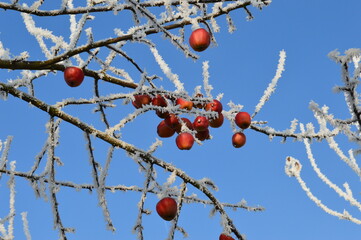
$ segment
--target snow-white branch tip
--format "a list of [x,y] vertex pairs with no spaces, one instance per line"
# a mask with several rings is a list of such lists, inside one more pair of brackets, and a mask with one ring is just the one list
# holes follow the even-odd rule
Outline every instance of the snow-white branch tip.
[[275,76],[274,77],[268,86],[260,100],[258,104],[256,105],[254,113],[252,114],[252,118],[259,112],[264,105],[269,99],[272,94],[276,89],[277,84],[279,79],[281,78],[282,74],[285,69],[284,66],[285,66],[286,54],[285,50],[281,50],[279,56],[279,60]]

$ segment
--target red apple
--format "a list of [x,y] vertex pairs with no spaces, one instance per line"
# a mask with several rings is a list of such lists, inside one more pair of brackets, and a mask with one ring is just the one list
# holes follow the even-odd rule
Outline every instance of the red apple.
[[64,71],[64,78],[67,84],[71,87],[76,87],[80,85],[83,81],[84,77],[84,73],[83,73],[82,69],[81,69],[77,67],[66,67]]
[[[195,103],[195,107],[201,109],[205,108],[206,104],[201,102],[200,102],[196,104]],[[199,93],[198,92],[195,96],[195,98],[203,98],[203,94]]]
[[169,115],[170,114],[166,111],[156,110],[156,115],[160,118],[164,119],[168,117]]
[[230,236],[222,233],[221,235],[220,233],[219,240],[233,240],[235,239]]
[[169,221],[173,220],[176,217],[177,213],[177,203],[173,198],[169,197],[165,197],[158,202],[156,206],[156,210],[160,217],[162,217],[164,220]]
[[203,116],[200,116],[196,117],[196,118],[193,123],[194,130],[199,131],[205,131],[209,126],[209,122],[207,118]]
[[240,132],[235,133],[232,137],[232,143],[235,148],[239,148],[245,145],[246,141],[246,137],[244,133]]
[[183,132],[179,134],[176,139],[176,143],[177,147],[181,150],[190,150],[192,147],[194,143],[194,139],[193,135],[187,132]]
[[134,96],[135,100],[132,103],[134,107],[138,109],[139,108],[140,108],[144,105],[150,104],[151,102],[151,97],[149,95],[143,94],[138,94],[140,95],[136,95]]
[[[181,119],[186,125],[188,129],[193,130],[193,125],[191,121],[189,119],[185,118],[181,118]],[[179,123],[181,124],[178,124],[178,125],[175,129],[176,132],[179,133],[181,132],[182,125],[180,121]]]
[[161,121],[157,127],[157,132],[159,136],[160,137],[164,138],[168,138],[173,136],[175,132],[175,130],[171,128],[166,125],[164,120],[162,121]]
[[169,127],[173,129],[176,129],[180,123],[177,115],[173,114],[169,114],[165,119],[165,124]]
[[248,128],[251,124],[251,115],[250,117],[249,113],[245,112],[239,112],[235,117],[235,122],[237,126],[243,129],[244,129]]
[[188,101],[182,98],[178,98],[176,101],[176,105],[180,105],[180,108],[183,109],[191,110],[193,107],[193,103],[192,101]]
[[208,31],[202,28],[201,28],[194,30],[191,34],[191,35],[189,39],[189,43],[193,50],[200,52],[205,50],[206,49],[207,49],[210,44],[210,39],[211,41],[210,35]]
[[[164,97],[159,94],[157,94],[157,96],[152,99],[152,105],[161,107],[165,107],[167,106],[167,102]],[[156,111],[157,116],[163,119],[164,119],[170,114],[167,111],[157,110]]]
[[206,111],[215,111],[219,113],[221,113],[223,109],[222,103],[219,101],[215,99],[212,102],[207,104],[205,108]]
[[207,128],[206,130],[202,131],[196,133],[195,136],[198,140],[203,141],[207,139],[210,139],[209,129]]
[[224,119],[224,117],[222,113],[218,113],[218,117],[213,119],[209,120],[209,125],[214,128],[218,128],[223,125]]
[[167,103],[163,96],[162,96],[158,94],[157,96],[152,99],[152,104],[155,106],[166,107],[167,105]]

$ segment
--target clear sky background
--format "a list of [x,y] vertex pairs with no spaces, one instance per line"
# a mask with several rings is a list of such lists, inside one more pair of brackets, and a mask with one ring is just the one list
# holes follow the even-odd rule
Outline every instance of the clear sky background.
[[[218,44],[201,53],[198,62],[187,58],[159,35],[151,36],[161,54],[174,72],[178,74],[189,92],[193,92],[194,87],[202,84],[202,61],[210,61],[210,83],[214,86],[213,96],[224,93],[222,101],[226,110],[229,101],[244,105],[244,110],[252,113],[260,98],[276,71],[279,53],[283,48],[287,54],[285,70],[275,93],[254,120],[267,121],[269,126],[282,130],[287,129],[294,118],[303,123],[316,122],[308,106],[310,101],[328,105],[336,117],[348,118],[348,111],[342,94],[334,94],[331,88],[341,84],[340,66],[326,56],[331,50],[339,49],[342,53],[347,49],[360,47],[361,31],[359,31],[361,2],[357,0],[343,1],[327,1],[315,0],[295,1],[277,0],[261,11],[250,7],[255,19],[247,22],[243,9],[231,14],[238,30],[229,35],[224,16],[217,19],[222,31],[215,34]],[[300,160],[303,165],[302,176],[315,195],[331,208],[340,212],[346,209],[356,217],[361,217],[360,212],[344,201],[318,178],[310,166],[303,144],[290,139],[283,145],[278,137],[270,141],[266,135],[246,129],[247,143],[243,148],[235,149],[231,143],[232,132],[229,121],[219,129],[211,129],[213,140],[205,142],[202,146],[196,145],[189,151],[179,151],[175,144],[175,136],[170,139],[164,139],[162,148],[157,151],[156,156],[179,167],[196,179],[207,177],[212,178],[220,190],[214,194],[223,202],[235,203],[244,199],[252,206],[262,206],[266,208],[265,212],[228,211],[238,229],[250,240],[271,240],[336,239],[359,240],[361,235],[361,226],[326,214],[307,197],[295,179],[287,177],[284,170],[286,156],[292,156]],[[63,188],[59,193],[60,210],[65,226],[78,228],[76,235],[69,234],[69,239],[137,239],[130,231],[136,222],[139,193],[119,192],[107,194],[113,221],[118,231],[114,234],[106,230],[101,210],[97,205],[97,194]],[[0,139],[5,140],[8,135],[15,136],[8,160],[16,160],[18,171],[28,171],[46,139],[45,126],[48,115],[11,96],[6,101],[0,101]],[[65,122],[60,129],[60,145],[56,152],[66,166],[57,168],[58,179],[80,183],[92,183],[91,174],[83,133]],[[27,211],[32,239],[57,239],[57,232],[52,230],[53,223],[50,204],[41,199],[36,199],[28,182],[17,178],[16,217],[16,239],[25,239],[22,229],[20,213]],[[14,55],[29,50],[32,60],[44,59],[36,42],[25,30],[21,17],[14,12],[0,10],[0,38],[5,48],[9,48]],[[198,204],[185,205],[179,223],[189,234],[189,239],[217,239],[222,230],[219,215],[209,219],[209,207]],[[354,191],[354,196],[360,200],[360,183],[357,177],[329,148],[326,143],[313,143],[313,149],[318,165],[328,177],[340,186],[347,181]],[[70,88],[64,84],[61,72],[38,79],[35,83],[36,96],[52,104],[66,98],[93,97],[92,80],[87,78],[81,88]],[[129,125],[122,134],[123,139],[146,150],[157,139],[156,126],[160,120],[152,112],[148,112]],[[116,151],[107,184],[142,185],[144,180],[136,165],[123,151]],[[117,27],[126,30],[131,23],[127,14],[103,18],[95,13],[96,19],[88,25],[93,28],[96,40],[113,36],[112,28]],[[170,225],[159,218],[155,212],[156,196],[149,196],[145,206],[154,212],[149,216],[144,216],[145,239],[165,239]],[[123,49],[151,74],[162,74],[146,46],[130,44]],[[103,129],[99,115],[91,114],[92,106],[66,107],[65,111]],[[67,17],[58,17],[53,20],[36,19],[41,26],[60,34],[69,35]],[[0,181],[0,219],[8,214],[8,191],[6,183],[8,178],[4,176]],[[117,108],[107,110],[113,125],[133,110],[132,105],[123,106],[119,100]],[[101,164],[105,162],[108,146],[101,141],[93,139],[96,157]],[[0,81],[4,82],[19,75],[18,71],[0,70]],[[130,71],[134,79],[139,80],[139,75],[128,62],[119,60],[119,65]],[[102,83],[101,88],[104,94],[125,91]],[[343,150],[347,151],[355,146],[341,138]],[[158,168],[158,176],[161,183],[169,175]],[[165,80],[156,84],[172,90],[172,85]],[[203,197],[201,193],[190,187],[188,192]],[[189,25],[186,29],[186,37],[192,32]],[[183,239],[178,232],[175,239]]]

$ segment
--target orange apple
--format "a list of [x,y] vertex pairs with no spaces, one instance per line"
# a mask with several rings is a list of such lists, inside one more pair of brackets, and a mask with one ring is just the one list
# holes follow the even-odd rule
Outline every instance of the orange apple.
[[188,101],[182,98],[178,98],[176,101],[176,105],[180,105],[180,108],[183,109],[191,110],[193,107],[193,103],[192,101]]
[[232,137],[232,143],[235,148],[239,148],[245,145],[246,141],[246,137],[244,133],[240,132],[235,133]]

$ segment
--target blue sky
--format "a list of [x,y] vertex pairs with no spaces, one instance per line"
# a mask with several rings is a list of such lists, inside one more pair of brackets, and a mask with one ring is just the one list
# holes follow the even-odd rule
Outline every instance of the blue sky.
[[[347,49],[360,47],[361,33],[358,29],[360,1],[294,1],[279,0],[272,3],[261,11],[250,8],[256,19],[246,22],[244,11],[239,10],[231,14],[238,30],[232,34],[227,33],[225,17],[218,18],[221,32],[216,34],[218,46],[213,46],[201,53],[198,62],[187,58],[159,35],[150,37],[157,45],[159,51],[174,72],[178,74],[189,92],[202,83],[202,61],[210,61],[210,83],[214,86],[213,95],[224,93],[222,101],[227,111],[226,103],[230,101],[244,105],[244,111],[253,112],[264,90],[275,74],[279,53],[283,48],[287,54],[285,70],[275,93],[254,120],[267,121],[270,126],[280,130],[287,129],[294,118],[304,123],[315,122],[312,113],[308,108],[310,100],[328,105],[336,117],[348,118],[347,108],[342,95],[333,93],[332,87],[341,84],[340,67],[326,56],[330,51],[338,49],[342,52]],[[270,142],[266,135],[247,129],[247,145],[237,150],[231,146],[232,131],[228,120],[221,128],[211,130],[213,139],[200,146],[196,145],[189,151],[179,151],[175,144],[175,137],[163,140],[163,147],[157,151],[156,156],[179,167],[196,179],[207,177],[212,178],[220,190],[214,194],[223,202],[235,203],[245,199],[251,207],[259,205],[266,208],[265,212],[228,211],[238,229],[251,240],[347,239],[355,240],[360,238],[361,231],[360,226],[326,214],[311,201],[302,190],[295,179],[288,177],[284,171],[285,158],[290,155],[300,160],[303,165],[302,176],[315,195],[331,208],[341,212],[346,209],[356,217],[361,217],[360,212],[353,208],[318,179],[310,166],[303,144],[289,140],[283,145],[277,137]],[[108,193],[107,197],[115,226],[118,230],[116,234],[106,231],[101,209],[97,205],[96,195],[63,188],[59,194],[60,210],[65,226],[78,228],[76,235],[69,234],[69,239],[137,239],[130,231],[135,224],[140,193]],[[9,159],[16,160],[18,171],[28,171],[46,139],[45,125],[49,116],[10,96],[7,101],[0,101],[0,139],[4,141],[9,134],[14,137]],[[91,172],[82,131],[64,122],[60,130],[61,137],[59,147],[56,151],[65,165],[57,169],[58,179],[91,184]],[[16,229],[17,239],[24,239],[19,213],[27,210],[33,239],[56,239],[57,232],[52,230],[52,220],[50,204],[41,199],[36,199],[28,182],[17,178]],[[0,22],[7,23],[0,26],[0,40],[14,55],[26,50],[31,53],[32,60],[38,60],[43,57],[32,36],[25,33],[21,17],[10,11],[0,11]],[[179,224],[187,230],[190,239],[217,239],[222,230],[219,215],[209,219],[210,208],[199,204],[184,205]],[[326,143],[313,143],[314,156],[323,172],[339,185],[349,182],[356,198],[359,197],[359,179],[329,148]],[[69,97],[93,97],[92,79],[86,79],[81,88],[72,89],[64,85],[61,72],[40,79],[34,83],[38,98],[54,103]],[[148,112],[129,125],[123,132],[123,139],[139,147],[147,149],[156,139],[156,127],[159,120],[152,112]],[[116,151],[107,184],[143,185],[144,179],[134,162],[121,151]],[[165,239],[170,225],[159,218],[155,212],[156,196],[149,196],[145,205],[154,213],[144,217],[145,239]],[[98,38],[111,36],[113,27],[127,28],[129,24],[128,16],[118,15],[109,20],[98,17],[91,25]],[[125,47],[125,51],[132,56],[151,74],[162,74],[145,46],[130,44]],[[90,113],[93,107],[83,106],[78,109],[70,106],[64,110],[96,126],[103,126],[98,115]],[[51,21],[36,18],[41,24],[57,33],[68,34],[64,16]],[[6,216],[8,209],[8,190],[6,186],[7,176],[0,179],[0,218]],[[117,108],[107,110],[113,124],[131,111],[131,106],[123,106],[119,100]],[[97,160],[104,165],[108,146],[101,141],[93,139]],[[0,70],[2,83],[18,75],[17,71]],[[132,75],[137,81],[140,75],[125,61],[119,61]],[[102,83],[101,88],[104,94],[123,90]],[[341,145],[345,151],[355,146],[340,137]],[[167,178],[168,174],[158,168],[158,178],[161,183]],[[172,85],[164,80],[156,83],[170,89]],[[201,193],[190,187],[188,192],[203,197]],[[191,31],[189,25],[186,29],[186,37]],[[183,238],[178,232],[176,239]]]

